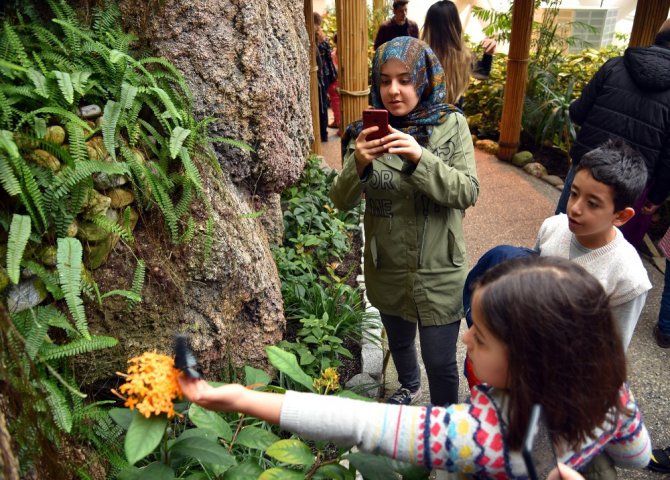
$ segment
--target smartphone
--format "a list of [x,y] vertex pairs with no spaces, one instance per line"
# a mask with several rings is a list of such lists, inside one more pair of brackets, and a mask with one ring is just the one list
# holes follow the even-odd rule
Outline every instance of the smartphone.
[[543,413],[541,406],[535,403],[532,408],[528,426],[523,441],[522,454],[528,474],[529,480],[546,480],[550,473],[555,469],[558,475],[553,478],[561,478],[560,473],[557,468],[557,461],[553,444]]
[[367,135],[366,140],[368,141],[381,138],[389,134],[390,132],[388,125],[388,111],[383,109],[365,109],[363,112],[363,130],[373,126],[378,126],[380,129]]

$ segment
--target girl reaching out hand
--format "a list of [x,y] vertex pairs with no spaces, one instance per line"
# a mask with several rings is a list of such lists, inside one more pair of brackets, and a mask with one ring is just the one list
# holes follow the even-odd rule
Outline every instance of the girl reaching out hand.
[[649,437],[636,404],[625,383],[626,367],[623,347],[616,335],[607,297],[598,281],[576,263],[555,257],[525,257],[508,261],[486,272],[475,287],[473,299],[473,326],[462,336],[477,374],[487,385],[474,387],[469,402],[445,407],[413,407],[375,403],[289,391],[284,395],[251,391],[237,384],[214,388],[202,380],[179,378],[184,395],[190,400],[210,409],[241,412],[275,423],[306,438],[331,441],[344,446],[356,445],[359,449],[434,468],[471,474],[472,478],[497,478],[526,479],[527,473],[520,451],[532,404],[538,403],[542,406],[559,461],[578,471],[604,450],[620,468],[645,468],[650,458]]

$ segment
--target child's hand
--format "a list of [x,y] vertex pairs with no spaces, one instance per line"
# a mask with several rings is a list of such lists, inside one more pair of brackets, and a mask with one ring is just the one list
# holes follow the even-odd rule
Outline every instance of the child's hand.
[[366,136],[379,130],[379,126],[373,126],[361,131],[356,140],[354,156],[355,155],[357,169],[359,176],[361,176],[369,164],[375,159],[382,155],[386,150],[385,141],[389,136],[380,139],[366,140]]
[[414,137],[389,126],[391,133],[382,139],[385,147],[389,153],[399,155],[417,165],[422,155],[422,148],[418,143]]
[[178,379],[183,395],[186,399],[203,407],[208,409],[220,411],[237,411],[236,401],[246,390],[243,386],[232,384],[219,387],[211,387],[205,380],[199,379],[194,379],[182,374]]

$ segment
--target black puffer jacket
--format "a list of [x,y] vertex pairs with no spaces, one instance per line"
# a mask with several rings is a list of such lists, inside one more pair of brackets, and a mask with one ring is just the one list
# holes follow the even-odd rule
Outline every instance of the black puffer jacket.
[[628,48],[622,57],[613,58],[603,65],[584,89],[580,98],[570,105],[570,118],[582,127],[570,152],[574,163],[578,163],[584,153],[597,147],[609,138],[620,137],[636,149],[644,156],[649,172],[649,180],[654,180],[654,186],[647,198],[656,205],[664,200],[670,189],[670,49],[654,46],[646,48]]

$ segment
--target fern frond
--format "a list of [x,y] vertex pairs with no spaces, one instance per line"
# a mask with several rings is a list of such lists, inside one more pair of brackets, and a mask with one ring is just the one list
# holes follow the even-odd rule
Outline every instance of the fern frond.
[[141,95],[141,99],[149,108],[152,112],[155,119],[158,121],[165,132],[169,132],[171,130],[171,126],[164,116],[163,112],[153,98],[147,95]]
[[[24,91],[28,96],[32,96],[32,91],[26,87],[14,87],[9,85],[5,85],[0,88],[0,128],[12,129],[13,121],[12,122],[14,110],[11,105],[10,101],[7,97],[7,93],[11,96],[21,95]],[[16,88],[16,90],[8,92],[7,90]]]
[[123,175],[129,173],[127,166],[124,163],[95,161],[89,160],[89,161],[77,163],[75,168],[66,168],[62,170],[60,174],[56,179],[53,186],[53,198],[57,200],[67,195],[76,184],[97,172],[105,173],[110,175],[119,174]]
[[73,71],[70,76],[74,90],[78,93],[83,96],[86,94],[87,89],[85,88],[89,78],[92,74],[92,72],[86,71]]
[[72,122],[68,122],[66,125],[66,129],[68,133],[69,148],[69,152],[75,162],[84,162],[88,161],[88,153],[85,142],[85,138],[83,130],[76,124]]
[[111,2],[107,2],[104,8],[95,8],[93,15],[94,21],[92,27],[93,30],[100,36],[107,32],[115,32],[118,28],[121,17],[120,11],[117,5]]
[[128,290],[117,289],[113,290],[107,292],[101,296],[101,300],[102,299],[113,296],[120,296],[126,298],[127,301],[136,303],[140,301],[141,297],[133,292]]
[[43,265],[32,260],[23,260],[22,265],[36,274],[39,279],[44,283],[45,287],[51,294],[55,300],[59,300],[63,298],[63,293],[58,283],[59,279],[57,272],[52,272],[46,269]]
[[35,87],[35,92],[44,98],[48,99],[50,95],[49,89],[47,84],[47,80],[44,74],[34,69],[31,68],[26,72],[28,77],[33,83]]
[[34,226],[39,230],[47,229],[48,223],[45,207],[45,203],[44,198],[32,171],[25,161],[20,156],[12,162],[14,169],[18,171],[21,188],[19,196],[24,206],[30,214]]
[[[7,97],[11,98],[13,103],[26,99],[34,100],[38,98],[33,88],[25,85],[19,85],[21,86],[6,84],[2,84],[0,87],[0,108],[4,108],[2,104],[2,99],[7,102],[11,101]],[[6,109],[10,108],[8,103]],[[17,98],[22,97],[24,98]]]
[[175,214],[173,205],[167,191],[165,190],[163,182],[159,181],[150,170],[146,170],[146,179],[150,186],[153,199],[163,214],[173,241],[177,242],[179,237],[178,232],[178,220]]
[[91,338],[89,332],[82,300],[80,295],[81,287],[81,278],[82,246],[78,239],[71,238],[59,238],[57,252],[57,266],[61,288],[63,291],[66,302],[75,322],[75,325],[83,337],[87,340]]
[[133,276],[131,291],[137,295],[140,299],[138,302],[128,301],[128,311],[132,310],[136,304],[141,301],[141,293],[145,282],[146,266],[144,260],[139,260]]
[[49,361],[81,355],[81,354],[113,347],[119,343],[116,338],[105,336],[97,336],[93,335],[88,339],[82,338],[78,338],[62,345],[48,344],[44,344],[39,353],[41,359],[45,361]]
[[76,217],[82,210],[82,208],[87,199],[88,193],[93,187],[93,183],[92,178],[89,177],[79,182],[71,189],[68,201],[67,200],[66,207],[67,211]]
[[40,380],[41,385],[45,388],[47,395],[46,399],[49,405],[51,412],[56,423],[62,430],[69,433],[72,428],[72,413],[66,397],[53,381],[44,378]]
[[[37,40],[44,45],[48,45],[51,49],[56,50],[65,51],[65,46],[58,38],[55,34],[43,26],[36,24],[31,24],[31,30]],[[43,48],[42,50],[47,50]]]
[[134,238],[131,231],[128,229],[123,227],[117,223],[102,215],[98,215],[91,219],[93,223],[102,228],[109,233],[117,235],[125,241],[129,243],[134,243]]
[[122,108],[121,103],[109,100],[104,108],[103,117],[103,124],[102,128],[103,136],[103,142],[112,159],[116,159],[115,149],[116,129],[121,114]]
[[182,194],[178,202],[175,206],[175,213],[178,219],[180,218],[187,212],[193,201],[193,184],[190,182],[185,182],[182,188]]
[[224,137],[208,137],[208,141],[212,143],[222,143],[230,145],[238,148],[244,151],[251,152],[256,151],[252,147],[247,144],[243,142]]
[[77,124],[86,131],[90,133],[93,129],[85,122],[73,113],[59,107],[43,107],[28,113],[23,116],[16,128],[20,127],[25,123],[34,117],[43,113],[55,115],[55,116],[60,118],[63,124],[66,120],[71,121]]
[[187,137],[191,134],[190,130],[182,128],[181,126],[177,126],[172,130],[169,142],[170,156],[174,160],[180,152],[182,148],[183,144]]
[[74,101],[74,89],[71,77],[69,73],[56,70],[52,72],[57,81],[61,93],[66,102],[71,105]]
[[[181,123],[182,117],[177,109],[174,104],[168,93],[164,89],[157,87],[150,87],[148,90],[154,93],[162,103],[165,107],[171,118],[179,120]],[[163,117],[166,114],[162,114]]]
[[30,67],[31,65],[28,55],[19,36],[8,21],[4,21],[3,28],[4,38],[8,45],[12,53],[13,60],[18,60],[23,67]]
[[37,64],[39,61],[42,72],[47,72],[47,65],[60,69],[70,71],[76,70],[77,66],[75,62],[73,62],[71,57],[51,51],[40,51],[42,52],[32,54]]
[[25,349],[28,357],[34,361],[40,348],[45,342],[49,325],[47,321],[52,312],[57,310],[51,306],[45,307],[37,307],[31,312],[32,326],[25,337]]
[[138,122],[138,117],[142,107],[142,104],[139,102],[134,102],[126,114],[124,122],[128,137],[128,144],[132,146],[136,145],[138,141],[140,136],[141,130],[140,126]]
[[184,170],[188,179],[192,182],[195,187],[197,191],[201,193],[203,190],[202,179],[198,170],[194,163],[193,163],[187,150],[185,147],[182,147],[180,154],[180,156]]
[[163,57],[146,57],[139,60],[137,62],[143,65],[156,64],[161,66],[169,72],[170,76],[170,80],[174,81],[181,89],[190,103],[192,100],[192,93],[182,74],[170,61]]
[[14,172],[8,158],[4,155],[0,153],[0,182],[7,193],[11,196],[19,195],[21,193],[21,189],[19,181]]
[[185,244],[191,242],[195,234],[195,223],[193,217],[189,215],[187,222],[187,226],[186,228],[180,237],[177,243],[180,244]]
[[212,215],[210,214],[207,220],[206,227],[204,243],[203,260],[206,263],[209,259],[211,255],[213,244],[213,240],[214,221]]
[[134,104],[135,98],[138,92],[138,88],[134,86],[124,82],[121,89],[121,97],[119,102],[122,110],[126,110],[131,108]]
[[18,284],[20,273],[20,265],[31,231],[31,220],[29,216],[14,214],[12,220],[10,227],[6,253],[7,261],[7,273],[10,280],[13,284]]

